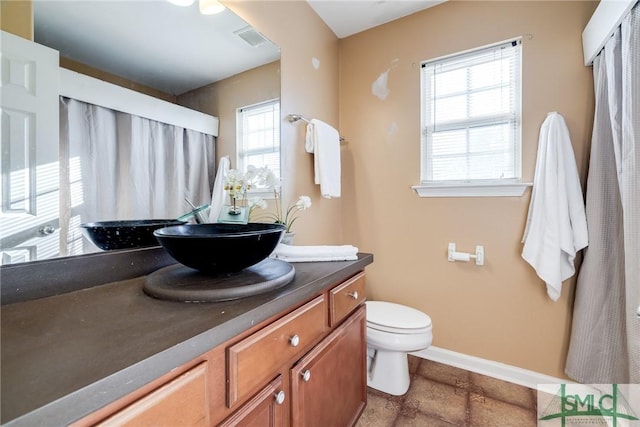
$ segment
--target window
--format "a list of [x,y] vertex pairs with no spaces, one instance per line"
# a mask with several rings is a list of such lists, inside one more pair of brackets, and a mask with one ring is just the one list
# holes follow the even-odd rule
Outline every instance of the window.
[[250,165],[258,167],[267,166],[280,180],[280,106],[279,99],[277,99],[237,109],[237,169],[243,171]]
[[413,187],[446,186],[500,185],[521,182],[521,115],[520,111],[521,83],[521,40],[514,40],[422,63],[421,76],[422,80],[421,119],[422,131],[421,186]]

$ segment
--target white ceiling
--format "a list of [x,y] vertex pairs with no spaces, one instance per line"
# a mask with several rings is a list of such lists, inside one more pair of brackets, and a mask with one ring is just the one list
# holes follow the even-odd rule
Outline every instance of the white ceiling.
[[60,51],[61,55],[166,92],[177,95],[252,68],[280,59],[280,49],[269,41],[253,48],[233,32],[249,27],[247,23],[228,9],[217,15],[200,15],[197,3],[187,7],[176,6],[164,0],[120,1],[80,0],[34,0],[34,25],[35,41]]
[[[106,0],[34,0],[34,25],[35,41],[60,51],[61,55],[77,61],[172,94],[177,95],[238,73],[280,59],[280,49],[269,41],[257,47],[250,46],[235,33],[239,30],[247,28],[248,24],[228,9],[219,14],[206,16],[199,13],[197,2],[189,7],[178,7],[165,0],[128,0],[122,1]],[[308,0],[309,4],[340,39],[441,3],[443,0]]]
[[383,24],[444,2],[444,0],[345,0],[307,0],[310,5],[339,38],[343,38],[376,26]]

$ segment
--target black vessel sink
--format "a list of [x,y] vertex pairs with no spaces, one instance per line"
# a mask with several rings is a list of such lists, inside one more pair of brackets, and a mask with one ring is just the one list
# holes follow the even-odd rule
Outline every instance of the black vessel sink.
[[170,219],[150,219],[146,220],[121,220],[86,223],[80,224],[86,238],[91,241],[94,245],[103,250],[110,250],[130,248],[138,248],[154,246],[159,246],[159,243],[153,233],[156,230],[164,227],[185,224],[185,221]]
[[207,274],[217,274],[238,272],[261,261],[270,255],[279,242],[284,231],[284,226],[279,224],[265,224],[261,223],[235,224],[211,223],[207,224],[191,224],[168,227],[156,230],[154,234],[160,243],[172,257],[182,264]]

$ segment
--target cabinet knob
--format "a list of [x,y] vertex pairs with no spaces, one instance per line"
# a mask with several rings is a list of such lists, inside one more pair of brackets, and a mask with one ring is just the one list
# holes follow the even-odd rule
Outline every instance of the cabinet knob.
[[298,346],[300,342],[300,339],[298,335],[293,335],[289,340],[291,346],[294,347]]
[[278,392],[274,394],[275,403],[279,405],[283,404],[285,399],[285,392],[281,390],[281,391]]
[[355,291],[353,292],[347,293],[347,295],[355,300],[357,300],[359,295],[357,291]]
[[304,382],[308,382],[310,380],[311,376],[311,372],[308,369],[301,373],[300,374]]

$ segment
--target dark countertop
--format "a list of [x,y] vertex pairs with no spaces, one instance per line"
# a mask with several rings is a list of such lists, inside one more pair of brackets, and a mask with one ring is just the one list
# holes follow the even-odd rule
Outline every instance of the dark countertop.
[[51,296],[3,305],[1,309],[1,423],[8,426],[67,425],[135,390],[177,367],[193,359],[271,316],[295,306],[364,269],[374,258],[369,254],[359,254],[358,261],[295,263],[296,275],[294,281],[282,288],[265,294],[233,301],[210,303],[185,303],[157,300],[143,294],[144,277],[119,281]]

